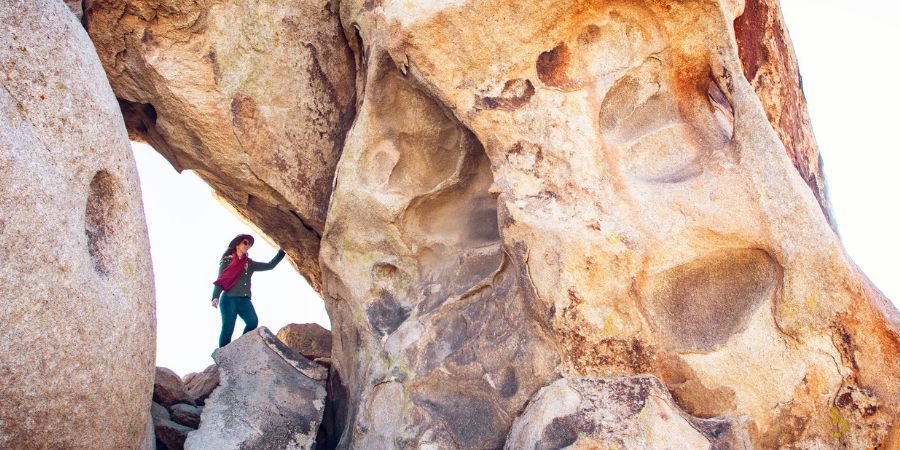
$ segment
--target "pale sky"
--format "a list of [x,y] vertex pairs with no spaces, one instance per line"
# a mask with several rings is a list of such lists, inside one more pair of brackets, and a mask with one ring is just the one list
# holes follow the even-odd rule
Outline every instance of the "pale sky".
[[[897,304],[900,299],[900,280],[893,257],[900,254],[900,214],[897,210],[899,188],[894,180],[900,167],[900,141],[893,134],[900,118],[894,108],[900,104],[900,91],[896,77],[900,70],[896,55],[900,40],[900,4],[880,1],[782,0],[783,11],[798,58],[813,127],[825,165],[826,181],[842,240],[849,254],[882,291]],[[181,375],[201,370],[213,362],[209,355],[216,346],[221,323],[219,311],[210,306],[212,283],[216,276],[218,259],[232,237],[251,230],[211,196],[210,188],[189,170],[180,175],[159,155],[146,145],[133,145],[139,171],[150,238],[155,277],[158,332],[157,365],[170,368]],[[331,327],[321,299],[285,259],[276,269],[253,275],[253,302],[261,324],[275,332],[288,323],[316,322],[327,328]],[[277,252],[259,236],[249,255],[255,260],[267,261]],[[244,323],[238,320],[234,338],[238,338]]]

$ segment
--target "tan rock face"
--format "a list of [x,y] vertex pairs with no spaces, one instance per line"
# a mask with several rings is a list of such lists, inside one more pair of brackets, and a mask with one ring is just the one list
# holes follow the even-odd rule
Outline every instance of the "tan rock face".
[[318,358],[331,358],[331,349],[332,345],[331,332],[317,324],[313,323],[309,323],[299,324],[293,323],[285,326],[280,329],[275,337],[296,352],[308,359],[315,360]]
[[214,357],[218,366],[221,380],[220,384],[206,401],[201,417],[200,428],[190,433],[183,445],[186,450],[205,450],[255,448],[310,449],[315,447],[316,435],[323,416],[326,391],[325,386],[326,370],[295,352],[276,339],[268,329],[262,327],[240,337],[232,343],[217,350]]
[[[706,2],[487,2],[438,6],[406,2],[342,2],[342,23],[362,41],[364,98],[340,162],[321,257],[335,328],[334,358],[359,408],[351,413],[344,443],[365,446],[372,439],[414,445],[492,445],[503,440],[504,418],[520,409],[536,388],[556,378],[657,373],[691,415],[748,418],[754,447],[793,444],[869,446],[885,441],[900,402],[897,325],[878,310],[893,314],[848,260],[826,218],[820,167],[807,129],[799,88],[789,98],[762,82],[759,73],[793,66],[783,34],[766,39],[782,39],[781,54],[772,49],[758,62],[755,88],[746,78],[733,22],[744,6]],[[389,411],[382,398],[398,396],[405,406]],[[515,389],[504,390],[503,374],[515,373]],[[453,389],[453,404],[431,400]],[[456,382],[437,385],[426,380],[439,376]],[[783,72],[776,87],[795,81]],[[467,421],[447,413],[465,409]],[[762,15],[772,21],[777,9]]]
[[759,97],[767,117],[800,175],[813,192],[830,224],[834,227],[834,222],[828,201],[821,159],[813,136],[797,64],[778,4],[772,0],[746,0],[743,12],[734,20],[734,32],[745,75]]
[[119,109],[87,34],[67,7],[60,0],[0,2],[0,165],[0,261],[0,315],[4,321],[0,337],[0,448],[136,448],[142,443],[152,446],[152,435],[147,436],[154,367],[155,321],[149,247],[137,174]]
[[151,143],[179,170],[191,169],[211,185],[219,196],[284,247],[294,264],[315,287],[319,287],[318,242],[323,226],[335,168],[346,131],[355,115],[352,54],[345,42],[335,15],[320,2],[275,0],[255,1],[188,1],[96,0],[86,10],[86,23],[120,103],[133,138]]
[[[898,314],[848,259],[831,227],[821,168],[807,118],[796,66],[775,2],[767,1],[442,2],[341,1],[340,20],[320,5],[259,2],[96,1],[86,10],[87,21],[133,133],[150,141],[178,167],[195,168],[227,200],[290,251],[304,274],[325,294],[333,326],[333,368],[345,404],[333,426],[343,428],[341,447],[499,447],[534,393],[562,377],[569,385],[585,378],[655,374],[687,414],[746,424],[752,447],[873,447],[900,435],[900,346]],[[319,250],[319,265],[307,257]]]

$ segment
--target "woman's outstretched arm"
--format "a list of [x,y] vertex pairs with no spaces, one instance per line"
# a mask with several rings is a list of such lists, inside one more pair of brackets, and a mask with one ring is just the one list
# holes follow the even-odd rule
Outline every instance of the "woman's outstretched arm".
[[267,263],[263,263],[251,260],[250,265],[250,269],[253,271],[264,271],[273,269],[284,257],[286,253],[282,250],[279,250],[275,257]]

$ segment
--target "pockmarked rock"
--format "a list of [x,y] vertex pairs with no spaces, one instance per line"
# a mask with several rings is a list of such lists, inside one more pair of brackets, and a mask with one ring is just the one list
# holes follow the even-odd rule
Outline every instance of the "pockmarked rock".
[[[67,6],[59,0],[10,0],[0,2],[0,201],[0,240],[8,245],[0,246],[0,315],[4,322],[0,335],[0,448],[135,448],[152,445],[152,436],[148,437],[155,351],[154,291],[148,240],[137,173],[120,111],[89,37]],[[98,412],[115,412],[98,419]]]
[[[333,326],[330,389],[337,400],[328,414],[328,443],[342,448],[397,447],[503,447],[515,420],[535,394],[558,379],[656,376],[687,415],[704,418],[729,417],[745,421],[752,448],[888,448],[900,440],[900,314],[855,267],[832,229],[821,164],[809,124],[795,59],[774,0],[681,1],[393,2],[366,0],[314,3],[94,0],[84,12],[132,135],[150,142],[177,167],[196,170],[229,203],[280,244],[324,297]],[[699,436],[691,426],[670,437],[672,442]],[[604,386],[583,384],[580,396],[605,393]]]
[[544,450],[570,448],[669,449],[676,441],[678,448],[726,448],[735,450],[752,448],[745,421],[726,417],[703,419],[691,416],[680,409],[661,381],[653,376],[642,376],[597,378],[589,377],[558,380],[539,391],[513,425],[505,445],[505,449],[527,449]]
[[215,358],[220,374],[220,385],[207,400],[201,416],[200,428],[189,435],[185,444],[185,449],[293,448],[310,448],[314,445],[325,405],[325,380],[328,372],[285,346],[267,329],[262,327],[243,336],[216,352]]
[[132,139],[147,142],[160,152],[178,171],[191,170],[212,186],[219,198],[274,239],[314,287],[321,285],[317,257],[335,170],[355,109],[353,57],[334,11],[320,1],[247,0],[223,2],[205,2],[126,0],[93,0],[85,12],[85,22],[118,99]]
[[358,111],[339,162],[319,256],[333,329],[333,362],[349,398],[341,445],[360,448],[387,442],[394,446],[487,447],[503,445],[512,422],[535,392],[558,378],[654,375],[672,392],[677,404],[693,417],[745,417],[752,447],[875,447],[900,433],[900,342],[898,314],[848,258],[830,225],[819,160],[809,128],[789,40],[780,23],[776,2],[548,2],[387,2],[352,0],[340,2],[341,23],[357,58]]
[[307,323],[303,324],[289,324],[281,328],[276,335],[279,340],[296,352],[311,360],[315,360],[319,358],[330,358],[331,354],[332,340],[330,331],[315,323]]

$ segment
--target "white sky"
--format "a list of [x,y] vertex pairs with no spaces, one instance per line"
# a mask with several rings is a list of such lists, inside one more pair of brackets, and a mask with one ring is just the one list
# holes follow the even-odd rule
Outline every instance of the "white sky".
[[[217,278],[218,261],[230,240],[239,233],[251,233],[257,238],[249,253],[251,259],[267,262],[278,252],[211,196],[211,189],[192,172],[186,171],[179,175],[163,157],[150,147],[142,144],[133,144],[141,181],[145,213],[147,218],[156,290],[157,318],[157,365],[170,368],[181,375],[201,370],[213,363],[210,354],[217,347],[221,320],[219,310],[211,307],[212,282]],[[253,303],[259,318],[259,325],[267,327],[275,333],[286,324],[315,322],[330,329],[330,323],[321,299],[285,259],[274,270],[256,273],[253,277]],[[238,318],[234,336],[235,340],[243,330],[244,323]]]
[[[875,283],[890,299],[900,299],[900,280],[893,257],[900,254],[897,172],[900,168],[900,141],[892,133],[900,118],[895,109],[900,103],[897,75],[900,71],[897,50],[900,45],[900,4],[880,1],[782,0],[783,11],[798,58],[813,127],[823,157],[831,202],[846,250]],[[219,257],[232,237],[251,230],[211,196],[209,187],[190,171],[180,175],[159,155],[146,145],[133,145],[140,174],[155,274],[158,334],[157,365],[169,368],[182,375],[201,370],[213,362],[209,355],[216,346],[222,318],[209,302]],[[316,322],[330,329],[330,324],[321,299],[285,259],[274,271],[257,273],[253,279],[253,300],[261,325],[275,332],[288,323]],[[250,255],[254,260],[267,261],[276,253],[259,235]],[[242,321],[237,320],[235,339],[244,327]]]

